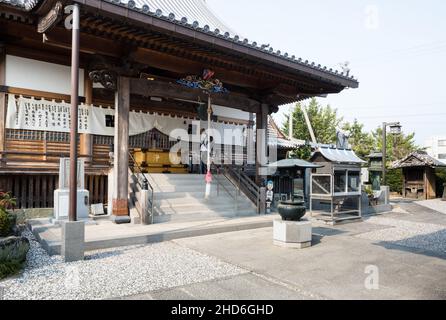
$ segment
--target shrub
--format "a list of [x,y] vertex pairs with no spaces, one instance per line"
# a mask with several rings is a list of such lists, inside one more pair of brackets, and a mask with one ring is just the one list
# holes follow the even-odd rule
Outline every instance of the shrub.
[[403,179],[402,170],[400,169],[393,169],[387,171],[386,180],[387,184],[390,188],[391,193],[392,192],[396,192],[401,193],[403,188]]
[[436,185],[437,197],[442,197],[443,195],[444,189],[444,185],[446,182],[446,169],[437,169],[436,172]]
[[14,260],[15,261],[10,261],[0,262],[0,280],[13,275],[17,274],[22,268],[23,262],[16,261]]
[[0,237],[6,237],[12,234],[12,230],[14,225],[14,218],[11,214],[7,213],[5,209],[0,208]]
[[0,237],[7,237],[13,233],[13,227],[15,227],[16,221],[16,216],[13,214],[8,212],[7,210],[13,208],[16,204],[16,199],[12,198],[10,193],[0,193]]

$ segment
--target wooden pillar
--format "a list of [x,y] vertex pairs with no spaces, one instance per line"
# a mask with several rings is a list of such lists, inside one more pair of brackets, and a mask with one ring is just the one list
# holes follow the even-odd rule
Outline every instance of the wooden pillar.
[[259,186],[265,177],[265,173],[263,172],[262,167],[266,165],[268,157],[268,122],[269,106],[263,103],[260,110],[256,115],[256,131],[257,129],[256,138],[256,182]]
[[[6,94],[0,91],[0,152],[1,152],[5,151],[6,129],[6,107],[7,109],[6,102]],[[6,81],[5,77],[6,69],[6,51],[4,45],[0,43],[0,86],[5,85]],[[0,167],[3,166],[3,162],[4,156],[0,153]]]
[[[93,136],[90,134],[80,134],[80,153],[87,163],[86,166],[89,167],[91,166],[93,159]],[[93,84],[87,72],[85,72],[84,86],[85,98],[85,105],[89,105],[93,104]]]
[[128,195],[128,180],[129,158],[129,121],[130,99],[130,82],[129,78],[119,77],[117,83],[117,90],[115,94],[115,125],[114,148],[114,181],[113,186],[114,190],[113,195],[113,216],[120,217],[129,216]]

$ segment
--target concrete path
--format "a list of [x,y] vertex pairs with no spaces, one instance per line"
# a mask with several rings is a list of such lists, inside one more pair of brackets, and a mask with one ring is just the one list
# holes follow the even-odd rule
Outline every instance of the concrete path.
[[[362,223],[355,223],[333,227],[315,225],[314,232],[313,247],[305,250],[292,250],[275,247],[272,243],[272,228],[268,228],[176,240],[178,244],[218,258],[228,263],[242,268],[250,273],[231,278],[149,293],[130,298],[147,299],[227,299],[234,298],[257,299],[446,299],[446,252],[442,246],[436,247],[417,246],[430,236],[430,230],[439,230],[435,236],[442,242],[446,244],[446,216],[437,213],[433,217],[436,223],[431,223],[431,213],[420,211],[416,213],[393,213],[371,218]],[[377,270],[379,289],[374,290],[366,287],[370,270]],[[412,240],[414,233],[419,238]]]
[[[218,233],[261,228],[272,226],[274,219],[279,216],[273,215],[259,216],[257,215],[252,217],[234,218],[217,218],[189,221],[161,223],[147,226],[130,224],[122,225],[117,225],[108,220],[100,221],[96,224],[91,225],[87,224],[85,230],[85,246],[87,251],[112,248],[135,245],[163,242],[181,238],[201,236]],[[28,222],[28,226],[36,238],[50,255],[56,255],[60,254],[61,246],[61,230],[60,226],[54,225],[47,219],[36,219]]]
[[433,199],[435,200],[420,201],[415,203],[417,204],[424,207],[434,210],[443,214],[446,214],[446,201],[442,201],[441,199]]

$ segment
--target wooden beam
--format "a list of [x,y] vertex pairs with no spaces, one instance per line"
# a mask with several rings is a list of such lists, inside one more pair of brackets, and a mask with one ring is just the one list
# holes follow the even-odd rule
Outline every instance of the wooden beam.
[[[27,97],[32,97],[50,99],[52,100],[70,102],[71,99],[69,95],[50,93],[50,92],[34,90],[22,88],[4,86],[0,86],[0,92],[3,92],[9,94],[21,95]],[[79,99],[82,101],[85,99]]]
[[113,185],[114,189],[113,196],[113,215],[118,217],[129,215],[128,198],[128,181],[129,159],[129,121],[130,99],[130,82],[129,78],[119,77],[117,86],[115,108],[115,123],[114,158],[114,170],[113,175],[114,181]]
[[[0,167],[2,166],[3,160],[3,156],[1,152],[5,151],[6,131],[6,95],[4,92],[0,92]],[[0,86],[4,86],[6,79],[6,56],[5,47],[0,43]]]
[[266,165],[268,161],[268,122],[269,106],[265,104],[262,104],[260,109],[256,116],[256,128],[257,132],[256,139],[256,181],[259,187],[265,177],[263,170]]
[[[154,96],[173,99],[178,99],[194,101],[207,101],[207,95],[203,90],[187,88],[178,84],[155,81],[149,81],[145,79],[131,79],[131,93],[137,95],[147,97]],[[219,105],[241,110],[243,111],[257,113],[260,109],[260,103],[250,98],[233,93],[214,93],[212,96],[212,100],[215,105]]]
[[[93,136],[90,134],[80,134],[80,153],[86,155],[85,161],[91,163],[93,155]],[[84,86],[85,104],[89,105],[93,105],[93,84],[90,78],[87,73],[84,73]]]

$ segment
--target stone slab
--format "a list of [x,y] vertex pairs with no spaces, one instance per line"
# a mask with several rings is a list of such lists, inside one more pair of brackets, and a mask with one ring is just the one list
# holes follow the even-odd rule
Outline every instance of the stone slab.
[[84,260],[85,244],[85,223],[81,221],[76,222],[66,222],[62,224],[61,254],[64,258],[65,262],[73,262],[77,261]]
[[131,217],[129,216],[116,216],[114,214],[111,218],[111,221],[116,224],[126,224],[131,223]]

